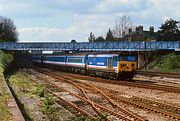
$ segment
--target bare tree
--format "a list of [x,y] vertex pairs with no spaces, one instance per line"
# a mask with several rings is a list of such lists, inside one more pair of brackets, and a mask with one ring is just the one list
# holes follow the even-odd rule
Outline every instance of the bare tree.
[[116,19],[113,31],[111,32],[113,32],[113,36],[116,38],[120,38],[129,33],[129,29],[133,28],[132,27],[132,24],[130,16],[124,15]]
[[106,41],[114,41],[114,38],[111,30],[109,28],[109,32],[108,30],[106,37]]
[[91,32],[89,37],[88,38],[89,42],[94,42],[95,40],[95,35]]

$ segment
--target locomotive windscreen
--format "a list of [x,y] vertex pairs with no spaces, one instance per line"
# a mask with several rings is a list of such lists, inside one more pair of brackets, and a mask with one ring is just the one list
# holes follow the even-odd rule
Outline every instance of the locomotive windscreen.
[[120,56],[119,59],[121,61],[136,61],[136,59],[137,61],[136,56]]

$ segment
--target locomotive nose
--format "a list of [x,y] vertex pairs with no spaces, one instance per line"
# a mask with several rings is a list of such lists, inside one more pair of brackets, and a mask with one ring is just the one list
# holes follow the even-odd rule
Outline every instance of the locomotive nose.
[[133,63],[130,65],[133,67],[135,67],[135,64]]
[[122,67],[128,66],[128,64],[120,64],[121,68]]
[[132,70],[136,70],[134,69],[136,68],[134,63],[131,64]]
[[125,64],[120,64],[121,67],[125,67],[127,65]]

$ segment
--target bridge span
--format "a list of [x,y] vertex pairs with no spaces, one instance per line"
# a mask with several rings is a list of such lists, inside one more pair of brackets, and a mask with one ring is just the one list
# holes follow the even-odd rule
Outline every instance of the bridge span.
[[89,42],[71,43],[30,43],[21,43],[5,42],[1,42],[0,45],[0,49],[5,50],[10,50],[15,51],[13,50],[36,51],[77,51],[75,50],[82,51],[147,51],[166,50],[171,50],[180,51],[180,41],[165,41],[147,42],[139,41],[127,42],[123,41],[125,42]]

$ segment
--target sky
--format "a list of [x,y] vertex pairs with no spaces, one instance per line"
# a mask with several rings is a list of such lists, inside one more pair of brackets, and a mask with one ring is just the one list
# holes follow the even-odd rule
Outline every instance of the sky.
[[167,19],[172,18],[179,21],[180,19],[180,0],[0,0],[0,16],[11,18],[16,26],[19,34],[19,42],[69,42],[74,39],[78,42],[87,42],[90,32],[94,33],[95,37],[101,36],[105,36],[109,28],[113,28],[116,20],[123,15],[130,16],[132,22],[134,26],[144,25],[144,29],[149,29],[149,26],[154,26],[156,30]]

